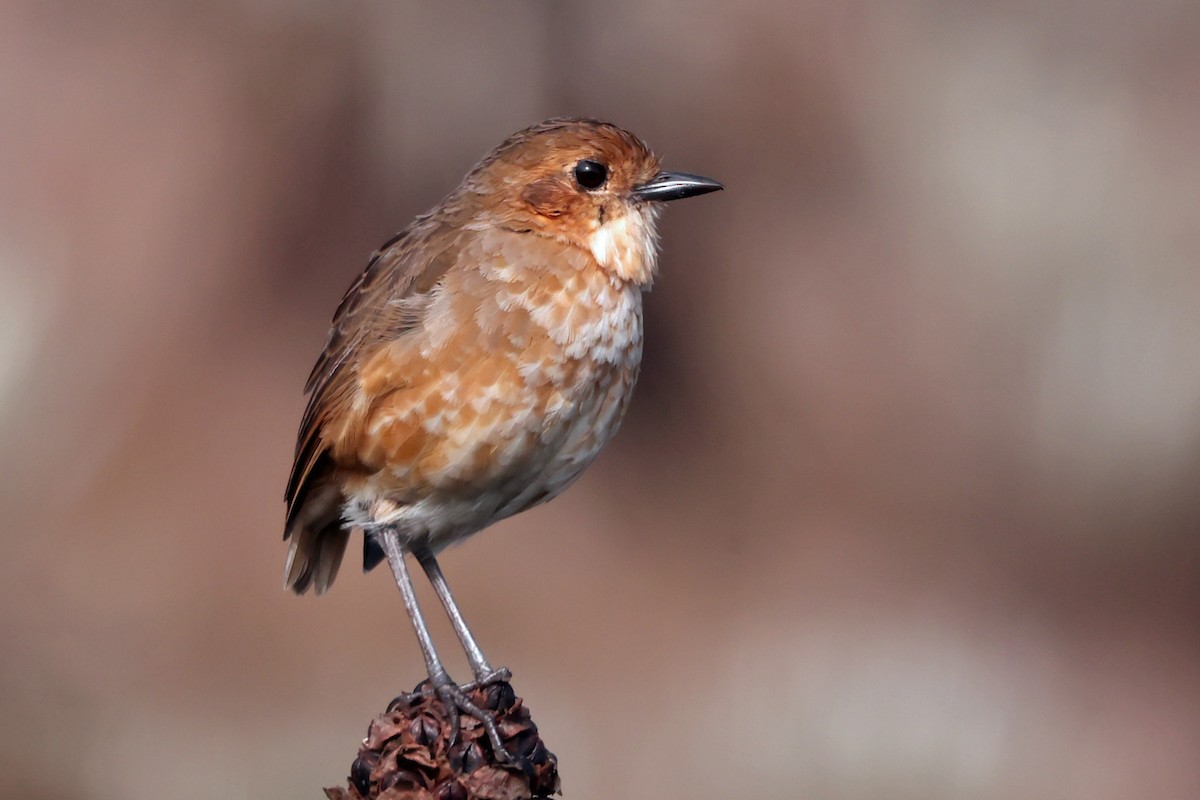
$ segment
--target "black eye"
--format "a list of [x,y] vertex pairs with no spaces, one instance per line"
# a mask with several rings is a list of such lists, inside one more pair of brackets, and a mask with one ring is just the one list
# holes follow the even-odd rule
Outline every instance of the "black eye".
[[594,190],[599,188],[607,181],[608,171],[605,165],[595,161],[587,160],[581,160],[576,165],[574,171],[575,178],[581,187],[588,190]]

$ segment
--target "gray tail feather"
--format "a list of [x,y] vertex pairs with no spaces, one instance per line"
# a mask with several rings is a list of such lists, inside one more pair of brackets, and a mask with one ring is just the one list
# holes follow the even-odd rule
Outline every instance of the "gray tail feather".
[[289,549],[285,573],[285,586],[298,594],[304,594],[311,585],[319,596],[327,591],[337,575],[351,532],[334,523],[321,529],[302,528],[295,532]]
[[319,492],[310,498],[287,533],[290,543],[285,569],[285,586],[298,594],[304,594],[311,585],[318,595],[323,594],[335,580],[351,532],[343,527],[340,517],[340,492]]

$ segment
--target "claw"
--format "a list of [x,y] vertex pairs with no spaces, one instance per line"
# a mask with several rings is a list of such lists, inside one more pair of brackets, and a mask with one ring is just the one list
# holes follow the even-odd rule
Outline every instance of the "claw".
[[507,683],[511,681],[512,673],[508,668],[501,667],[495,669],[488,673],[481,675],[476,674],[476,680],[462,687],[465,691],[469,691],[498,683]]
[[454,683],[437,687],[436,693],[444,708],[450,733],[447,744],[451,747],[458,742],[460,731],[460,718],[457,700],[452,688]]
[[[418,684],[412,692],[404,692],[398,695],[389,702],[387,708],[388,714],[400,707],[414,705],[420,701],[438,695],[427,679]],[[509,669],[502,667],[485,674],[476,676],[476,680],[458,686],[464,694],[468,694],[476,690],[501,683],[511,682],[512,674]],[[445,703],[444,698],[439,698]]]
[[447,714],[447,722],[451,730],[450,744],[452,745],[458,740],[460,720],[460,712],[478,721],[484,728],[492,745],[493,751],[497,759],[504,763],[516,763],[513,757],[505,748],[495,721],[495,715],[480,708],[471,701],[462,687],[451,682],[447,682],[436,687],[435,691]]
[[434,693],[429,680],[423,680],[416,686],[412,692],[403,692],[392,699],[389,703],[386,710],[390,713],[401,707],[409,706],[410,707],[425,699],[432,697]]

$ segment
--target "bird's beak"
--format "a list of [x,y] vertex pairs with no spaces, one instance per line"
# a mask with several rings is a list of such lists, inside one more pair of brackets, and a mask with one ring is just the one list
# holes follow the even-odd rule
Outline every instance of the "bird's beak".
[[681,199],[724,189],[722,184],[710,178],[680,172],[662,172],[649,181],[633,188],[631,195],[639,201],[667,201]]

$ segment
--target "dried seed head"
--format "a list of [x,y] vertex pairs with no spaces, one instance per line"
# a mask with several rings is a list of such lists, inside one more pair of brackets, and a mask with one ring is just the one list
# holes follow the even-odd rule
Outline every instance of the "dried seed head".
[[463,714],[456,742],[450,746],[451,731],[442,705],[436,697],[417,696],[391,706],[388,711],[373,720],[358,755],[351,767],[348,787],[325,789],[329,800],[532,800],[551,796],[559,791],[556,757],[543,744],[529,712],[508,683],[501,682],[473,691],[470,699],[481,708],[495,713],[505,747],[516,759],[516,764],[498,761],[482,726]]

